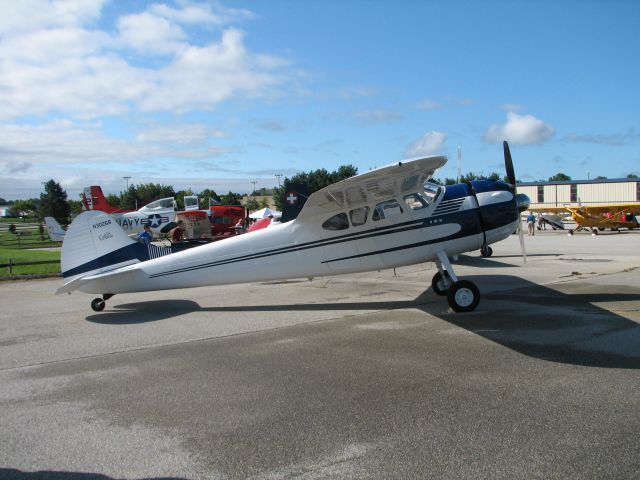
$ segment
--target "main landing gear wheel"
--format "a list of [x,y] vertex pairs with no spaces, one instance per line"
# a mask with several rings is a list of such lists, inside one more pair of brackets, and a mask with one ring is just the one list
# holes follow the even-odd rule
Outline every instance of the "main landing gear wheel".
[[92,310],[97,311],[95,312],[100,312],[104,310],[106,305],[105,301],[101,298],[96,298],[92,300],[91,305]]
[[452,281],[448,274],[445,272],[445,279],[442,274],[439,270],[434,276],[432,280],[432,288],[436,294],[442,296],[446,296]]
[[447,299],[450,307],[457,312],[469,312],[474,310],[480,302],[480,293],[477,287],[472,282],[464,280],[459,280],[450,287],[447,293]]
[[489,246],[485,246],[481,248],[480,252],[482,257],[488,257],[492,256],[493,251],[491,247]]

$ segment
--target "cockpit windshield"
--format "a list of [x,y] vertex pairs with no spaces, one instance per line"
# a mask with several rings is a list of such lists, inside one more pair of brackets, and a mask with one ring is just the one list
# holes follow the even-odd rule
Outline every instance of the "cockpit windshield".
[[149,210],[157,210],[164,209],[173,208],[174,204],[174,199],[171,197],[167,197],[169,198],[165,198],[149,203],[145,208]]
[[424,196],[428,203],[430,204],[438,198],[442,189],[440,185],[430,182],[426,182],[424,185]]

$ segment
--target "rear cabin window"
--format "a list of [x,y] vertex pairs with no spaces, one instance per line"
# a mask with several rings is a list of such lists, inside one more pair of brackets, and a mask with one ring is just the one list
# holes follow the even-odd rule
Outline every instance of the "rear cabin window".
[[327,220],[322,224],[322,228],[326,230],[343,230],[349,228],[349,223],[348,218],[346,213],[340,213],[335,215]]
[[391,218],[398,215],[404,213],[399,203],[394,199],[383,202],[378,203],[375,208],[372,217],[374,221]]
[[422,198],[418,193],[412,193],[414,194],[407,195],[403,197],[404,201],[411,210],[418,210],[427,207],[428,205],[427,201]]
[[357,227],[365,224],[367,220],[369,211],[369,207],[363,207],[354,209],[349,212],[350,217],[352,226]]

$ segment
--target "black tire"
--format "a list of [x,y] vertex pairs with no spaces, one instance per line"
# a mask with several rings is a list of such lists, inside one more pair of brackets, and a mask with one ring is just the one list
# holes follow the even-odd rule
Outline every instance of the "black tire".
[[492,248],[490,246],[486,246],[486,247],[481,248],[480,252],[482,257],[491,257],[493,252]]
[[171,230],[177,226],[177,223],[175,222],[170,222],[161,228],[160,232],[164,234],[168,233]]
[[[447,287],[442,275],[440,271],[437,271],[432,280],[432,288],[436,294],[442,296],[446,296],[449,288]],[[448,280],[451,282],[451,280],[448,274],[446,274]]]
[[460,313],[473,311],[479,303],[480,299],[480,293],[477,287],[471,281],[461,280],[452,284],[447,293],[447,299],[450,307],[455,311]]
[[105,308],[106,304],[104,300],[100,298],[96,298],[92,300],[91,305],[92,310],[99,312],[103,311]]

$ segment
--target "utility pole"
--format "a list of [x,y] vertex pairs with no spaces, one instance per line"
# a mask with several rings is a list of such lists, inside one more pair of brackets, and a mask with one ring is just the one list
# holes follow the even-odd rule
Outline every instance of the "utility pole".
[[457,147],[457,174],[456,183],[460,183],[461,173],[461,148],[459,144]]
[[255,195],[257,181],[251,181],[251,182],[253,186],[252,195],[256,196]]
[[281,185],[281,181],[280,180],[283,175],[284,174],[278,173],[276,174],[275,175],[276,179],[277,177],[278,183],[278,184],[279,189]]
[[131,179],[131,176],[123,176],[125,177],[121,177],[126,180],[126,191],[128,191],[129,185],[129,179]]

